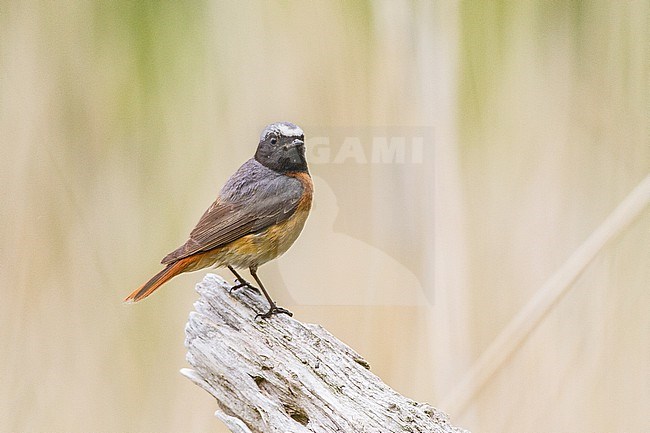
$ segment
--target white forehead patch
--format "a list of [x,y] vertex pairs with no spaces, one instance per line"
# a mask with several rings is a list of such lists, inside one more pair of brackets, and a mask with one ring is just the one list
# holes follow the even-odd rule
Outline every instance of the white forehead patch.
[[283,136],[292,137],[298,137],[304,135],[304,133],[302,129],[296,125],[289,122],[278,122],[269,125],[265,128],[260,137],[260,141],[265,140],[268,135],[273,132],[278,133]]

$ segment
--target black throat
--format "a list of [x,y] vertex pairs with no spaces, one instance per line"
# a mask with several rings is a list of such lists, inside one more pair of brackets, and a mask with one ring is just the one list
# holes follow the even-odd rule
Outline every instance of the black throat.
[[256,153],[254,158],[261,164],[266,167],[279,173],[296,172],[304,172],[308,173],[308,168],[306,159],[303,151],[296,149],[290,152],[289,154],[276,157],[272,155],[266,155],[258,150]]

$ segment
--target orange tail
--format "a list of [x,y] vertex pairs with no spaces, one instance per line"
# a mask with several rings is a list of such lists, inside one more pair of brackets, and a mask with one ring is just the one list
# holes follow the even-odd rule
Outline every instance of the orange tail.
[[175,276],[183,272],[191,261],[184,259],[170,264],[164,269],[151,278],[150,280],[130,294],[124,300],[124,302],[133,303],[145,298],[152,293],[163,284]]

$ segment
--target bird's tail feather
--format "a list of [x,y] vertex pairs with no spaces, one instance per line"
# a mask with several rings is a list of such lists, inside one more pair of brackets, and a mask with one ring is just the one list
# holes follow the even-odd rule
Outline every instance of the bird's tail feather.
[[148,281],[125,298],[123,302],[132,303],[142,300],[151,294],[163,284],[175,276],[183,272],[188,266],[190,262],[188,258],[171,263],[164,269],[155,275]]

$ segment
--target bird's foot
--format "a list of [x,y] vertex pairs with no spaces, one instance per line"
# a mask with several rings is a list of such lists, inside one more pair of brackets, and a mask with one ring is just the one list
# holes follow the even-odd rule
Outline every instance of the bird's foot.
[[291,317],[294,316],[292,312],[284,308],[276,306],[277,305],[272,305],[269,310],[265,313],[260,313],[255,316],[255,320],[257,320],[257,318],[267,319],[277,314],[286,314]]
[[248,282],[244,280],[236,279],[235,280],[236,284],[230,288],[229,293],[231,294],[236,290],[243,288],[247,288],[254,291],[258,293],[260,293],[259,289]]

